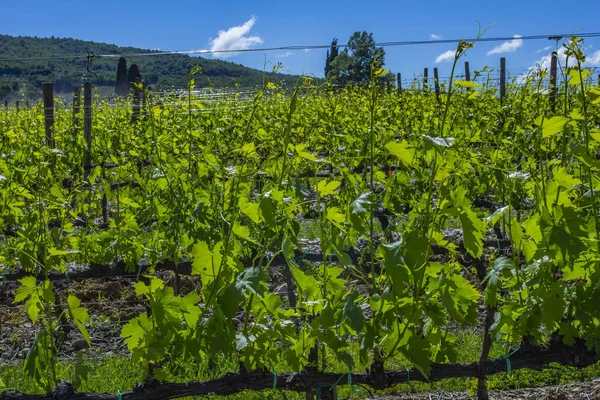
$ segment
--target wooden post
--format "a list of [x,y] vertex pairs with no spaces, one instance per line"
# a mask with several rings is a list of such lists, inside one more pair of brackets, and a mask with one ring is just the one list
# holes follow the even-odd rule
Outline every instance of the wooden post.
[[46,144],[49,148],[54,148],[53,136],[54,118],[53,84],[51,83],[43,83],[43,93],[44,115],[45,124]]
[[92,135],[92,86],[90,81],[85,82],[83,87],[84,95],[84,137],[86,144],[86,148],[84,154],[84,160],[83,164],[84,172],[84,178],[87,182],[89,175],[91,171],[91,157]]
[[18,101],[15,101],[15,105],[17,114],[18,114],[20,107],[20,101],[16,100]]
[[438,68],[436,66],[434,69],[434,78],[435,92],[437,101],[441,100],[440,99],[440,89],[438,72]]
[[551,58],[550,72],[549,97],[549,101],[551,109],[554,113],[555,109],[555,106],[557,94],[557,85],[556,87],[557,79],[557,53],[553,51]]
[[398,92],[401,92],[402,90],[402,84],[401,77],[401,73],[397,73],[397,88]]
[[469,62],[465,62],[465,79],[466,81],[470,81],[470,73]]
[[500,96],[501,100],[503,100],[505,96],[506,92],[506,76],[505,59],[503,56],[500,60]]
[[428,90],[428,68],[424,68],[423,85],[423,90],[426,91]]
[[8,100],[5,100],[4,104],[5,108],[8,108]]

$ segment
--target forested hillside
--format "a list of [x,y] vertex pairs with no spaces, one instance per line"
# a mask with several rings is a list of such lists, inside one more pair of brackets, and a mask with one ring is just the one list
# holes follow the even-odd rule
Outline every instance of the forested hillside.
[[[84,80],[89,80],[96,86],[115,86],[118,58],[99,57],[93,61],[91,70],[94,74],[87,72],[87,55],[148,53],[150,50],[99,43],[67,38],[55,38],[19,37],[0,35],[0,92],[0,99],[16,96],[23,92],[27,95],[38,97],[42,82],[53,82],[57,92],[70,92],[74,85],[80,84]],[[189,72],[196,64],[201,67],[204,78],[196,78],[197,86],[232,87],[237,84],[243,87],[259,85],[263,80],[263,71],[253,69],[231,62],[194,57],[186,55],[161,55],[159,56],[127,56],[127,65],[137,64],[145,84],[162,89],[186,87]],[[48,60],[35,60],[35,58],[56,57],[58,56],[81,56],[77,58],[71,58]],[[288,75],[278,74],[274,80],[294,81],[294,77]],[[5,61],[13,58],[33,58],[25,61]]]

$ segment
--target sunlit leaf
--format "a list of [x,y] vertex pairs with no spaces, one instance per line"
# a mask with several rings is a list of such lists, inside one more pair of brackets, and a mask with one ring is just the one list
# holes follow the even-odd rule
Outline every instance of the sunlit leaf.
[[404,165],[408,167],[412,164],[414,156],[414,149],[410,148],[407,141],[403,141],[399,142],[391,141],[393,142],[388,142],[385,146],[388,151],[393,155],[399,159]]
[[455,79],[454,84],[460,87],[469,88],[483,88],[483,85],[475,83],[475,82],[463,80],[456,80]]

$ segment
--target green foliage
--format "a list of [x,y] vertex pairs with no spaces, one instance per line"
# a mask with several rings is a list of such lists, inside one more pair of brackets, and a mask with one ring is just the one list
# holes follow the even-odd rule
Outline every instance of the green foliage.
[[[566,344],[581,336],[592,349],[600,343],[598,194],[600,165],[595,156],[600,139],[596,125],[600,110],[586,95],[593,90],[586,82],[569,87],[560,116],[552,114],[546,97],[536,86],[510,87],[501,104],[493,87],[482,86],[475,101],[463,83],[450,88],[444,104],[420,90],[385,94],[375,83],[336,90],[315,87],[306,78],[291,96],[278,89],[245,101],[234,95],[226,101],[208,102],[189,93],[188,101],[173,107],[174,97],[151,96],[146,116],[133,125],[125,103],[94,102],[93,168],[86,179],[82,164],[86,141],[73,135],[72,110],[56,107],[56,149],[46,147],[42,108],[0,111],[0,152],[11,155],[0,159],[0,222],[6,229],[0,248],[1,271],[17,267],[31,275],[20,282],[15,301],[24,302],[29,318],[39,324],[39,333],[24,368],[43,390],[54,387],[58,375],[53,334],[58,322],[50,311],[56,302],[51,281],[35,279],[54,271],[65,272],[71,263],[90,265],[122,262],[133,272],[145,261],[149,273],[134,288],[150,309],[127,322],[121,333],[134,361],[144,365],[173,362],[179,353],[197,362],[213,359],[233,359],[249,370],[282,365],[299,372],[310,364],[308,353],[315,346],[330,356],[319,363],[337,363],[349,371],[369,364],[375,352],[388,362],[399,357],[428,375],[432,363],[457,362],[461,349],[447,327],[476,325],[479,298],[498,309],[491,332],[497,344],[519,344],[526,335],[533,343],[546,343],[546,332],[558,332]],[[202,287],[183,296],[151,273],[165,259],[177,265],[189,259]],[[301,215],[312,215],[323,259],[313,265],[304,259]],[[88,314],[78,299],[68,296],[65,312],[87,339]],[[273,277],[287,276],[285,282],[298,296],[276,294]],[[162,380],[171,377],[167,369],[155,368],[151,377]],[[197,69],[189,69],[185,84],[194,87]],[[386,75],[379,65],[371,65],[374,79]],[[477,274],[487,278],[482,284],[473,273],[472,265],[478,266]],[[272,263],[282,255],[286,265],[280,268]],[[508,235],[490,242],[491,232]],[[491,207],[480,208],[481,198],[489,199]],[[447,254],[443,265],[434,251]],[[457,56],[470,46],[461,42]],[[463,240],[452,243],[452,233]],[[511,249],[501,248],[510,239]]]
[[80,350],[77,354],[77,360],[75,364],[74,369],[73,385],[78,388],[82,387],[84,382],[90,379],[90,375],[93,370],[90,366],[86,361],[82,352]]
[[337,59],[336,58],[339,54],[339,48],[337,47],[338,39],[334,37],[331,44],[331,48],[327,51],[325,67],[324,72],[325,72],[324,76],[327,77],[330,72],[332,68],[331,64],[333,60]]
[[364,32],[354,32],[348,41],[348,45],[342,52],[338,54],[337,45],[337,40],[334,41],[326,63],[326,77],[330,82],[338,84],[348,84],[350,83],[359,84],[371,82],[372,78],[372,66],[376,65],[381,68],[384,64],[384,57],[385,53],[383,49],[376,47],[372,33]]
[[410,167],[413,160],[414,154],[415,153],[414,149],[409,149],[407,141],[403,141],[399,143],[394,141],[388,142],[385,146],[388,151],[400,160],[405,167]]
[[149,283],[138,282],[135,286],[136,294],[145,298],[151,311],[150,313],[143,314],[131,320],[123,327],[121,335],[132,354],[133,360],[151,363],[160,361],[170,354],[181,349],[182,342],[190,336],[189,327],[196,326],[200,319],[200,311],[196,304],[201,300],[197,294],[191,293],[183,297],[175,296],[172,287],[165,287],[160,279],[153,277],[148,277]]
[[44,312],[46,305],[55,303],[55,299],[53,291],[54,286],[51,281],[45,280],[41,286],[37,286],[36,279],[35,277],[27,277],[20,280],[19,283],[21,284],[16,293],[14,302],[17,303],[25,300],[25,306],[32,322],[36,323],[40,314]]
[[81,302],[77,297],[70,295],[67,300],[72,320],[74,321],[81,334],[82,334],[87,343],[87,344],[91,346],[90,337],[85,326],[89,321],[89,315],[87,309],[81,307]]

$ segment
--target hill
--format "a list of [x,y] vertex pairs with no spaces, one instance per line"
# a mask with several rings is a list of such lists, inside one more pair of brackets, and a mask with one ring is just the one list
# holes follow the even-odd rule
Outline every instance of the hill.
[[[52,82],[56,92],[71,92],[75,86],[88,79],[96,86],[115,87],[118,58],[99,57],[93,61],[91,75],[87,70],[87,54],[121,54],[152,53],[152,50],[121,46],[67,38],[14,37],[0,34],[0,59],[9,58],[38,58],[64,56],[84,56],[79,58],[70,58],[51,60],[0,61],[0,100],[10,97],[20,96],[21,91],[28,97],[40,97],[42,82]],[[128,65],[137,64],[145,84],[157,89],[186,88],[190,70],[196,65],[201,66],[203,77],[196,77],[197,86],[226,87],[251,87],[262,84],[264,72],[231,62],[194,57],[186,55],[161,55],[159,56],[126,56]],[[289,82],[295,81],[295,76],[279,74],[270,78],[278,81],[285,80]]]

